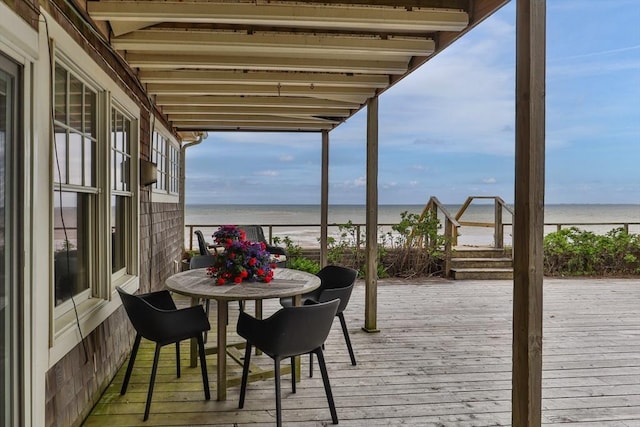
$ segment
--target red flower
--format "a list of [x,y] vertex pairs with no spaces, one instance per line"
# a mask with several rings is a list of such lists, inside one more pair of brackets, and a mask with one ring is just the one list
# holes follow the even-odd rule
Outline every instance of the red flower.
[[272,281],[272,276],[267,276],[262,280],[266,283],[268,283]]
[[217,285],[224,285],[226,281],[224,278],[221,277],[217,279],[216,282]]
[[242,270],[242,272],[240,274],[241,278],[244,278],[248,277],[248,273],[247,270]]
[[234,283],[238,284],[242,282],[242,277],[240,276],[236,276],[234,279]]
[[251,257],[253,258],[250,258],[248,262],[249,266],[253,266],[257,263],[257,259],[255,257]]
[[259,268],[256,272],[257,275],[261,277],[264,276],[265,272],[264,269],[260,268]]

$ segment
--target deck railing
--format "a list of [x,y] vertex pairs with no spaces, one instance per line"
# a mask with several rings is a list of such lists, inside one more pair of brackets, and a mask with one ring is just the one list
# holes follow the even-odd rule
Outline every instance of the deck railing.
[[[622,228],[628,233],[637,229],[640,234],[640,222],[631,222],[560,222],[544,223],[545,228],[553,228],[557,231],[567,227],[590,228],[606,226],[611,226],[611,228]],[[458,227],[467,226],[477,226],[485,228],[494,228],[494,223],[479,223],[460,221],[456,221],[454,217],[449,214],[446,218],[444,228],[444,236],[456,236],[451,239],[452,246],[457,243]],[[279,229],[317,229],[320,236],[320,223],[301,224],[283,223],[281,224],[260,224],[265,230],[266,239],[273,244],[274,230]],[[195,239],[194,231],[198,229],[212,230],[211,234],[222,224],[187,224],[184,229],[188,230],[189,236],[186,240],[186,248],[197,249],[197,242]],[[356,228],[357,235],[360,236],[366,227],[365,223],[352,223],[351,225]],[[503,222],[500,227],[501,233],[497,234],[504,236],[504,231],[505,227],[511,227],[513,223]],[[333,223],[328,224],[329,228],[338,228],[344,224]],[[396,224],[386,223],[377,226],[389,228]],[[356,247],[360,247],[362,242],[356,240]]]
[[[510,206],[505,203],[503,199],[498,196],[469,196],[456,214],[455,218],[461,226],[492,228],[494,229],[494,247],[500,249],[504,248],[504,229],[505,225],[510,225],[513,223],[503,223],[503,212],[506,211],[511,214],[511,219],[513,220],[514,211]],[[493,200],[494,204],[494,222],[463,221],[462,219],[469,206],[476,200]],[[457,232],[453,243],[457,245]]]

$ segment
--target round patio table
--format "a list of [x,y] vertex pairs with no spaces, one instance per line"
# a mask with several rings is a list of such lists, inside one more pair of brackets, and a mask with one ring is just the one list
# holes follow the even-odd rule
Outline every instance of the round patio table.
[[[227,379],[226,366],[226,358],[228,311],[228,301],[256,300],[256,308],[261,307],[261,300],[273,298],[292,297],[295,305],[300,305],[301,295],[314,290],[320,286],[320,279],[315,275],[297,270],[282,268],[275,269],[273,280],[269,283],[248,281],[237,284],[216,285],[213,278],[207,276],[205,268],[181,272],[171,276],[166,281],[166,288],[179,294],[191,297],[191,305],[197,305],[201,299],[215,299],[217,304],[217,399],[221,401],[226,400]],[[191,367],[196,366],[197,357],[196,340],[191,340]]]

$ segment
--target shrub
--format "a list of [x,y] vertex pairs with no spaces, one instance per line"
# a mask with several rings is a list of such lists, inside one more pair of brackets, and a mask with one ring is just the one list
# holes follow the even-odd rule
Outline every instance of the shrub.
[[640,273],[640,235],[630,234],[622,228],[616,228],[603,235],[597,235],[591,232],[581,230],[575,227],[571,227],[547,235],[544,239],[544,264],[545,274],[552,275],[631,275]]
[[320,271],[320,265],[316,262],[310,259],[303,257],[302,253],[302,249],[299,245],[295,245],[291,239],[286,235],[282,240],[278,237],[274,237],[273,241],[275,245],[284,244],[288,253],[287,264],[288,268],[290,268],[307,272],[314,274]]

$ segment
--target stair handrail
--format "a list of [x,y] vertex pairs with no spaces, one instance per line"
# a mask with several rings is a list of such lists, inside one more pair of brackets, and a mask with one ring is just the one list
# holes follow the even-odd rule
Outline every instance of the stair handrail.
[[[444,271],[447,278],[450,274],[451,266],[452,247],[455,241],[457,241],[457,235],[460,224],[458,221],[439,200],[436,196],[431,196],[420,216],[420,220],[422,220],[429,214],[434,215],[437,219],[438,211],[440,211],[444,217],[444,235],[445,239],[444,254]],[[416,237],[413,229],[409,237],[409,242],[413,241]],[[422,245],[422,240],[423,236],[419,236],[418,244]],[[435,245],[437,241],[433,241],[429,244]]]
[[[500,196],[469,196],[459,210],[455,216],[461,226],[470,226],[494,228],[494,247],[498,249],[504,249],[504,225],[502,217],[503,211],[506,209],[512,216],[512,223],[513,221],[514,211]],[[494,201],[494,222],[462,221],[461,219],[464,213],[475,199],[490,199]],[[456,236],[456,244],[457,242],[457,234]]]

